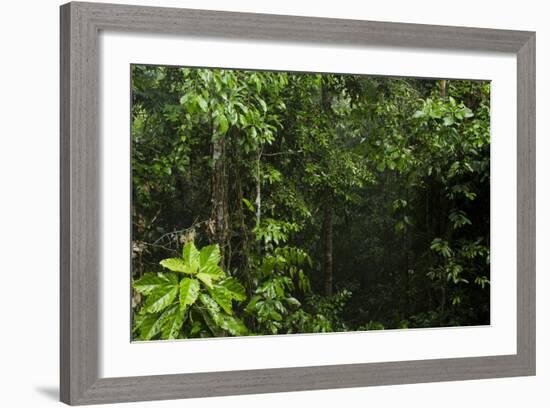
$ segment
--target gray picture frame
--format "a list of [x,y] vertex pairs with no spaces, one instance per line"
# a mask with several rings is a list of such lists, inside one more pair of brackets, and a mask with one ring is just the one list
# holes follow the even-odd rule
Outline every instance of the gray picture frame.
[[[535,32],[302,17],[75,2],[61,6],[60,171],[61,263],[60,274],[60,401],[73,405],[308,390],[535,375]],[[100,193],[99,165],[101,161],[99,145],[98,104],[98,35],[101,30],[227,38],[350,45],[360,47],[365,45],[513,53],[517,56],[517,353],[513,355],[272,369],[114,378],[100,378],[98,363],[98,315],[100,251],[99,201]]]

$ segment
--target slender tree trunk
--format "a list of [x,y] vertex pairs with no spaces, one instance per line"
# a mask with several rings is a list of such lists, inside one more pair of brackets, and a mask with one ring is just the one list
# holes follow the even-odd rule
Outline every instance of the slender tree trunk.
[[447,81],[443,79],[439,81],[439,85],[440,95],[443,99],[444,98],[447,96]]
[[255,200],[256,210],[256,227],[259,227],[261,222],[261,205],[262,201],[261,192],[261,150],[258,150],[258,154],[256,162],[256,196]]
[[[324,202],[322,231],[323,251],[324,290],[325,296],[332,296],[333,292],[333,217],[334,213],[333,202],[334,199],[333,194],[327,194]],[[321,107],[324,113],[325,118],[330,118],[331,114],[331,97],[328,83],[326,83],[324,77],[321,82]],[[328,119],[325,124],[328,130],[331,126],[330,119]],[[326,166],[330,168],[330,163]]]
[[[259,228],[261,224],[262,208],[262,203],[261,180],[261,162],[262,150],[259,146],[257,155],[256,166],[256,195],[255,199],[256,213],[256,222],[255,224],[256,228]],[[262,244],[259,240],[257,243],[257,251],[259,257],[261,254]]]
[[333,293],[333,212],[334,214],[332,199],[328,198],[324,205],[324,215],[322,228],[323,244],[323,260],[324,282],[324,290],[325,296],[331,296]]
[[227,199],[227,181],[225,175],[225,138],[215,134],[213,142],[212,149],[213,168],[212,175],[212,190],[211,201],[212,205],[209,231],[211,240],[219,245],[222,258],[222,264],[225,264],[224,259],[228,234]]

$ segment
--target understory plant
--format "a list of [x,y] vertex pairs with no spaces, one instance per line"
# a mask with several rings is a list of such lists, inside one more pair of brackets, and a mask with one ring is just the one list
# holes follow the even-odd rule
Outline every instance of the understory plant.
[[246,300],[245,289],[236,279],[227,275],[220,266],[221,257],[218,244],[210,245],[198,250],[191,240],[184,245],[181,257],[163,259],[160,263],[164,271],[146,273],[133,283],[133,289],[143,297],[141,305],[134,315],[133,330],[134,338],[138,340],[190,338],[196,337],[225,336],[230,335],[239,336],[248,334],[248,329],[240,319],[235,316],[235,309],[238,303]]

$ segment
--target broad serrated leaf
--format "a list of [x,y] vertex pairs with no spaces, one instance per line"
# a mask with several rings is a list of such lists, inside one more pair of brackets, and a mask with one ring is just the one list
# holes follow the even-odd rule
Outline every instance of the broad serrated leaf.
[[197,278],[204,283],[207,287],[211,289],[213,287],[212,276],[208,274],[204,273],[199,273],[195,275],[196,277]]
[[144,295],[148,295],[153,291],[166,286],[170,287],[177,283],[177,275],[170,273],[145,273],[140,279],[136,280],[133,284],[134,289],[138,292]]
[[183,278],[180,283],[179,298],[180,308],[180,312],[183,313],[185,309],[194,304],[199,295],[200,289],[200,285],[198,281],[194,279]]
[[164,285],[157,288],[148,294],[145,302],[143,308],[146,312],[150,313],[154,313],[159,312],[165,309],[173,303],[177,296],[179,287],[177,281],[170,284]]
[[224,334],[222,329],[220,326],[220,309],[218,305],[211,297],[203,293],[198,296],[203,307],[201,311],[206,324],[214,335],[217,337],[223,336]]
[[186,270],[186,272],[190,274],[194,274],[198,271],[199,267],[199,262],[200,253],[194,245],[193,241],[189,241],[184,245],[182,253]]
[[216,302],[227,314],[231,315],[233,314],[232,305],[232,297],[228,290],[224,287],[220,285],[215,285],[209,292],[211,296]]
[[244,287],[234,278],[230,277],[230,278],[225,279],[218,284],[227,289],[232,299],[238,301],[242,301],[246,300],[246,291]]
[[223,330],[218,325],[211,316],[211,312],[205,310],[201,310],[201,313],[204,321],[206,325],[210,330],[215,337],[223,337],[225,334]]
[[205,293],[200,293],[199,298],[201,303],[206,309],[210,311],[211,310],[217,312],[221,311],[218,305],[210,296]]
[[160,333],[161,329],[161,323],[159,319],[159,314],[145,314],[139,328],[140,336],[141,340],[149,340],[159,333]]
[[183,324],[185,315],[179,311],[178,305],[174,305],[162,313],[162,314],[159,318],[159,323],[161,327],[161,339],[177,339]]
[[190,273],[186,271],[186,269],[185,264],[183,259],[179,258],[166,258],[168,259],[164,259],[159,262],[161,266],[175,272]]
[[203,274],[209,275],[211,280],[214,282],[216,282],[226,277],[226,275],[224,271],[217,265],[209,265],[205,267],[200,269],[200,273]]
[[228,332],[234,336],[243,336],[248,334],[248,329],[241,320],[233,316],[231,316],[220,314],[219,317],[219,323],[220,327]]
[[216,301],[206,294],[200,294],[199,298],[202,304],[208,313],[204,313],[207,317],[205,321],[213,333],[217,336],[221,335],[214,332],[222,329],[235,336],[248,334],[248,330],[241,320],[221,312],[220,307]]
[[204,283],[209,287],[211,287],[211,283],[220,280],[226,276],[224,271],[218,265],[221,259],[220,251],[218,245],[210,245],[203,248],[200,252],[200,268],[199,272],[204,275],[208,275],[210,276],[204,279],[208,282]]
[[148,315],[144,313],[140,314],[138,313],[134,313],[133,316],[133,320],[132,333],[136,333],[139,329],[141,326],[141,325],[145,319]]
[[199,255],[201,269],[211,265],[218,266],[221,259],[221,256],[218,244],[213,244],[208,246],[203,247],[200,251],[200,257]]

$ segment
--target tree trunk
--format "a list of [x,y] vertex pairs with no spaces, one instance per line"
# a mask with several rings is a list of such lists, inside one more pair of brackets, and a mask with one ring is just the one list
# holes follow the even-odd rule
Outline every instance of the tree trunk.
[[323,244],[323,260],[324,282],[324,290],[325,296],[331,296],[333,293],[333,211],[332,200],[328,199],[324,206],[324,216],[322,228]]
[[[325,296],[332,296],[333,292],[333,215],[334,211],[333,206],[333,193],[328,193],[325,198],[322,230],[323,250],[324,291]],[[331,117],[331,97],[328,83],[326,82],[324,76],[321,81],[321,108],[326,119]],[[328,130],[331,128],[330,118],[324,123]],[[327,171],[330,172],[330,161],[327,165]]]
[[447,94],[447,81],[445,80],[440,80],[439,83],[439,89],[441,98],[446,98]]
[[222,264],[225,264],[224,259],[228,233],[227,200],[227,181],[225,175],[225,138],[216,134],[213,139],[212,152],[213,163],[211,203],[212,203],[209,232],[211,241],[219,245],[222,258]]
[[255,200],[256,210],[256,227],[259,228],[261,221],[261,164],[261,156],[262,154],[260,149],[258,152],[256,163],[256,196]]

